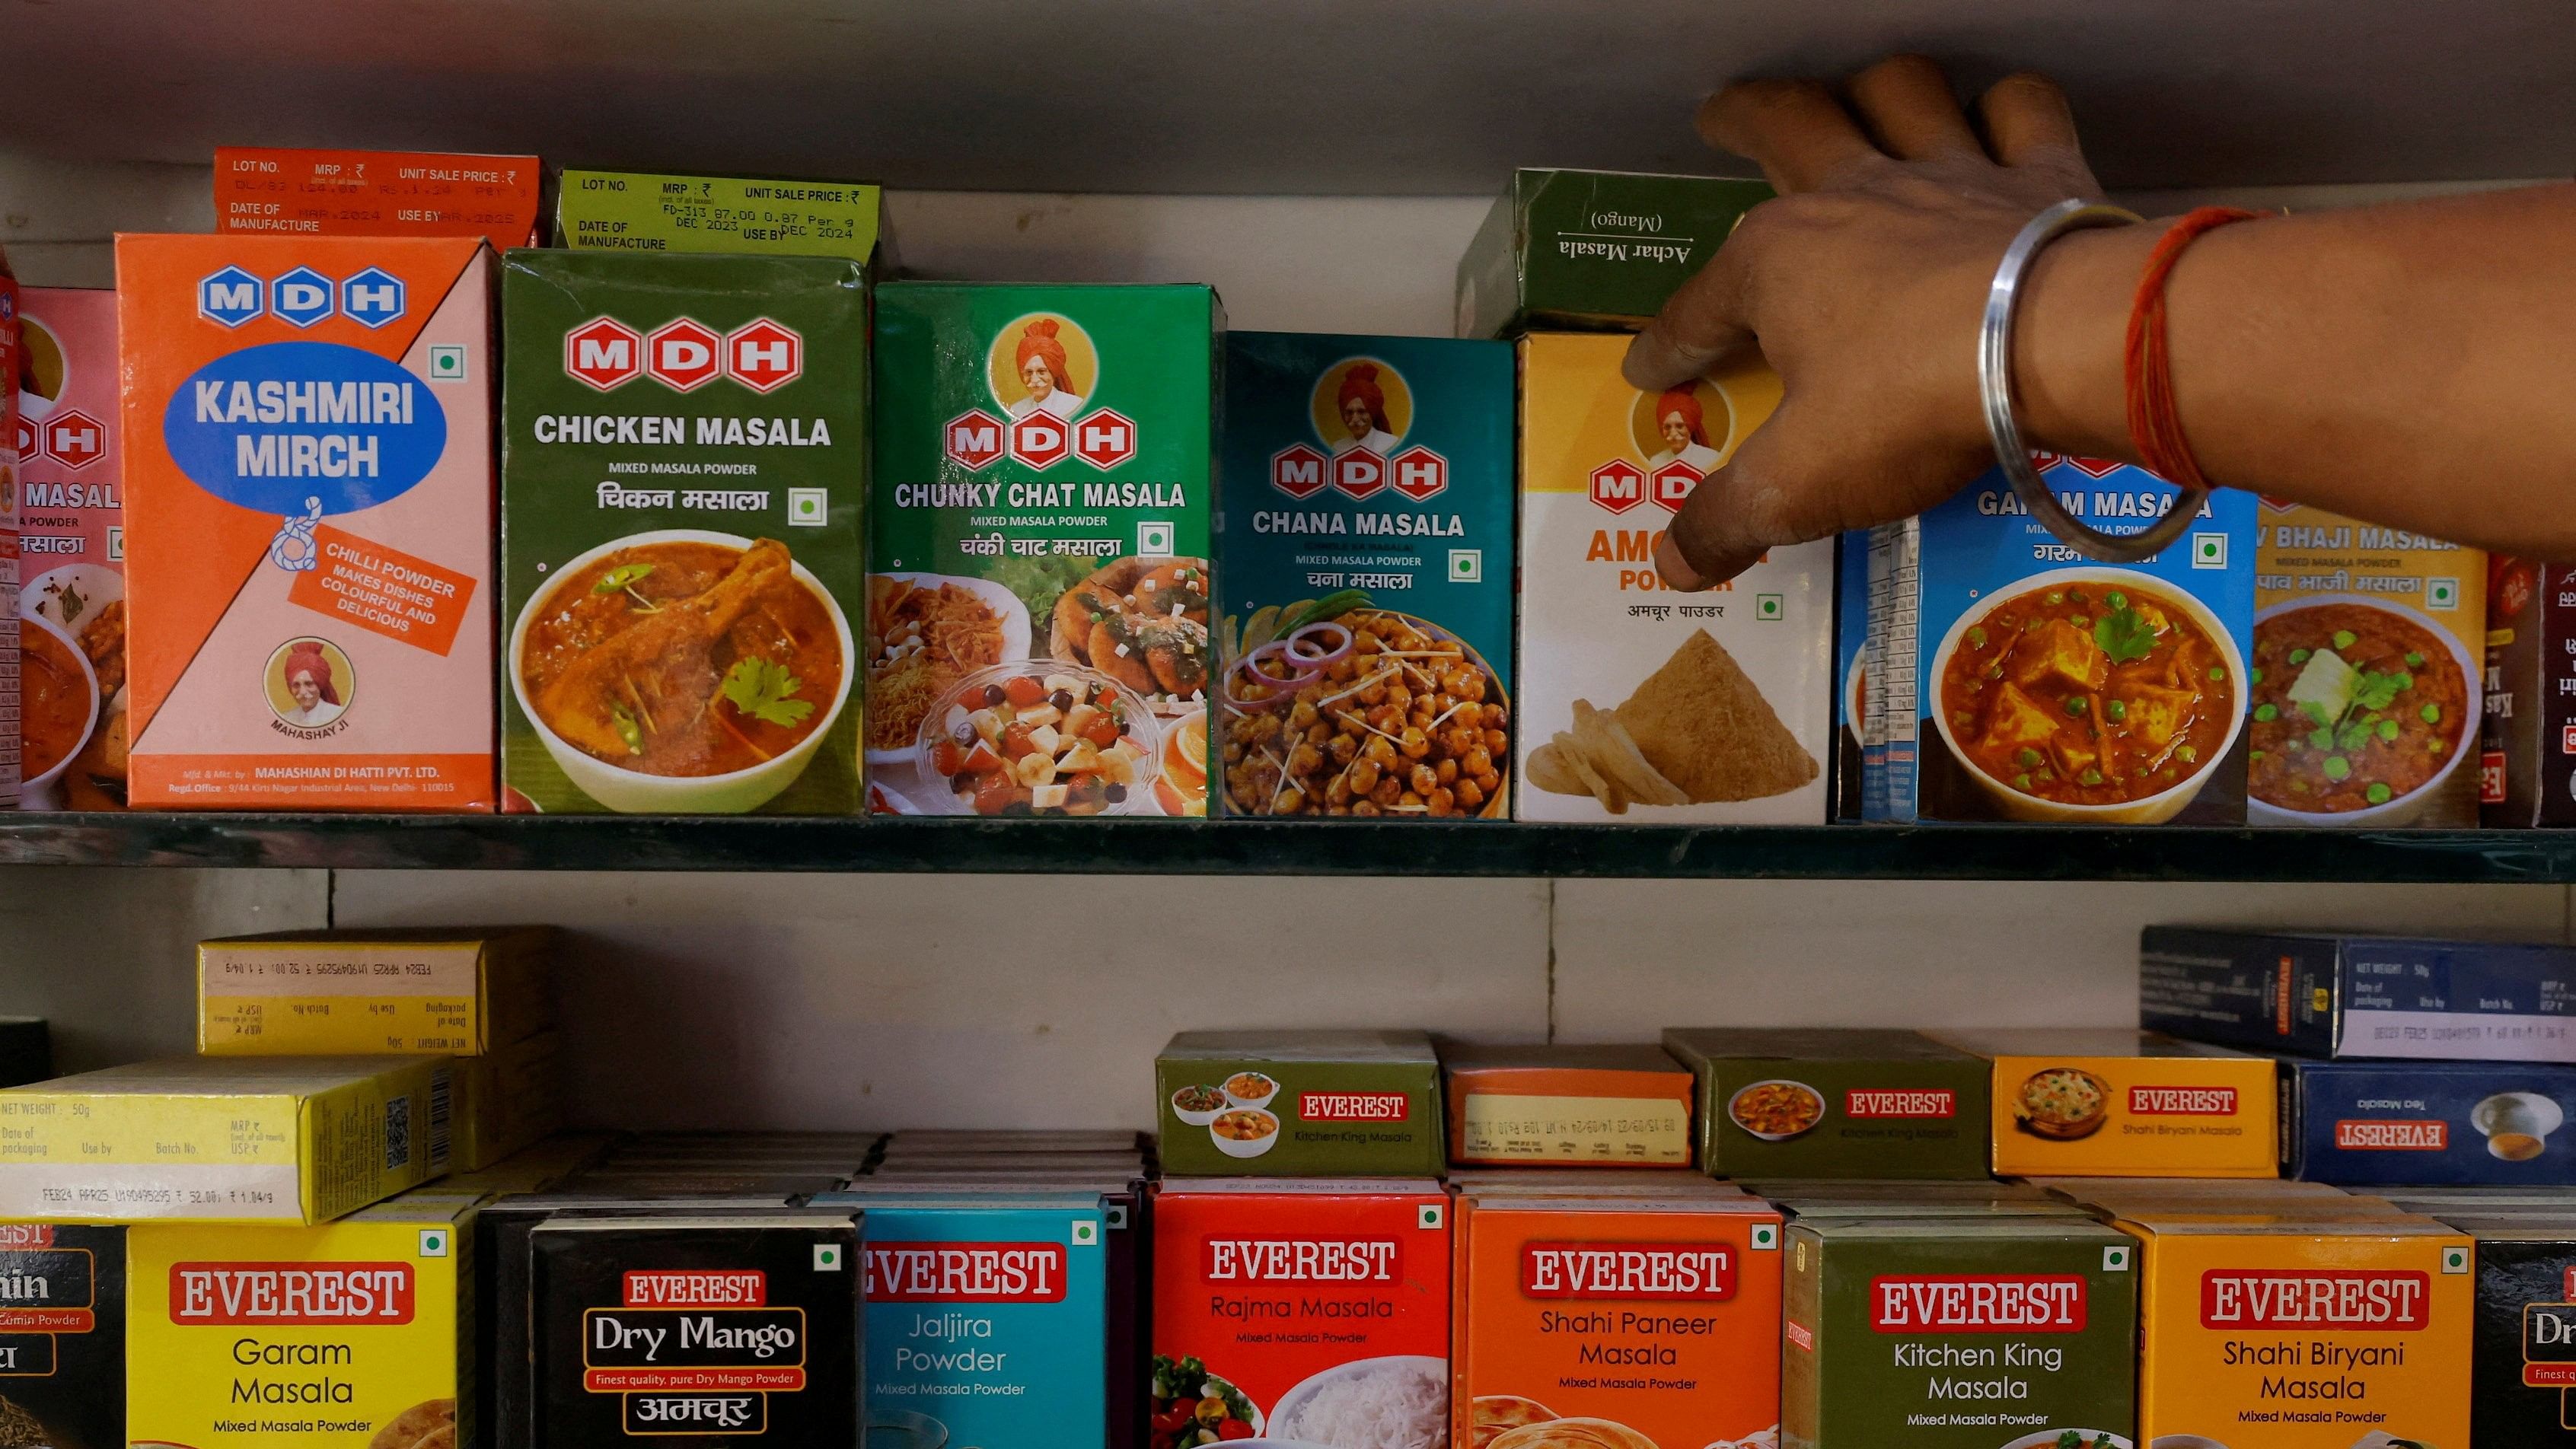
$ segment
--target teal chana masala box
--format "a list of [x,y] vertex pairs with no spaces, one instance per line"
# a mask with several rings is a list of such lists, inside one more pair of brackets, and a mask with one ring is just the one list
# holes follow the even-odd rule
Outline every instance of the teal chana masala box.
[[865,268],[849,259],[517,249],[504,259],[502,293],[506,367],[502,404],[503,808],[520,812],[847,815],[862,809],[857,641],[865,616],[862,514],[868,484],[868,318]]
[[1218,635],[1222,814],[1508,820],[1515,552],[1514,361],[1508,344],[1462,340],[1281,333],[1234,333],[1228,339]]
[[906,282],[877,289],[877,456],[866,654],[872,807],[889,813],[1068,817],[1205,815],[1211,750],[1207,708],[1214,664],[1209,628],[1215,480],[1212,452],[1225,317],[1206,286],[1079,286]]

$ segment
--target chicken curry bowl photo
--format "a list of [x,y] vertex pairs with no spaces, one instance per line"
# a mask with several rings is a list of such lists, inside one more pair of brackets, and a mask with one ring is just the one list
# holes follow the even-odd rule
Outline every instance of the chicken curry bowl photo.
[[1934,655],[1934,728],[2006,819],[2121,824],[2163,823],[2187,807],[2243,729],[2245,668],[2237,643],[2204,602],[2150,576],[2116,568],[2074,568],[2037,575],[1960,615]]
[[757,809],[801,776],[850,699],[855,651],[848,619],[823,584],[778,541],[694,530],[665,530],[626,536],[583,553],[562,566],[522,610],[510,641],[511,687],[548,753],[577,788],[618,813],[737,813]]

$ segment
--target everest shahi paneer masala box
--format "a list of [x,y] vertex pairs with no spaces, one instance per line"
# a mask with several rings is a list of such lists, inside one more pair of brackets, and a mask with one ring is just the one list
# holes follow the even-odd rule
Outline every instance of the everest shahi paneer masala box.
[[125,542],[115,293],[105,290],[28,288],[21,293],[18,446],[20,479],[21,577],[21,809],[117,809],[125,805],[127,784]]
[[494,807],[491,254],[479,238],[121,236],[117,242],[128,551],[130,800],[151,807],[475,811]]
[[1773,550],[1745,574],[1703,593],[1667,591],[1653,564],[1654,546],[1685,499],[1779,403],[1780,382],[1758,363],[1662,393],[1639,393],[1620,377],[1625,335],[1533,333],[1520,340],[1522,429],[1521,773],[1516,819],[1590,822],[1824,823],[1835,543],[1829,540]]
[[1225,433],[1227,457],[1217,622],[1223,810],[1239,815],[1508,819],[1509,813],[1514,525],[1512,352],[1501,342],[1236,331],[1227,338]]
[[1201,286],[1042,286],[893,282],[877,292],[878,429],[867,629],[871,806],[895,813],[1072,816],[1195,816],[1207,813],[1213,654],[1210,635],[1214,400],[1225,319],[1214,292]]
[[505,808],[551,812],[853,814],[860,808],[856,647],[864,565],[860,526],[868,469],[868,345],[865,277],[859,263],[822,258],[668,255],[515,251],[504,264],[503,305],[512,356],[504,397],[502,578],[505,600]]

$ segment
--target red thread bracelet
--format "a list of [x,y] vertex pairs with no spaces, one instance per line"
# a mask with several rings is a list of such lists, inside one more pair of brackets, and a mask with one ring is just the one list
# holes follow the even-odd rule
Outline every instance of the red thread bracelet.
[[2136,294],[2126,331],[2125,386],[2127,419],[2132,445],[2142,466],[2175,485],[2208,487],[2184,432],[2175,397],[2167,339],[2165,284],[2189,244],[2213,229],[2267,214],[2238,208],[2213,206],[2196,209],[2180,219],[2160,238],[2147,263]]

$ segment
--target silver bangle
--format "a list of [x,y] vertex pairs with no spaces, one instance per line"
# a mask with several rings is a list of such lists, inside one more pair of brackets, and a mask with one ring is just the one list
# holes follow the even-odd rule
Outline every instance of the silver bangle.
[[2010,376],[2014,320],[2022,282],[2032,261],[2045,246],[2068,231],[2136,223],[2144,219],[2123,208],[2071,198],[2041,211],[2013,238],[1997,268],[1983,313],[1979,346],[1979,385],[1987,428],[1999,465],[2028,509],[2056,538],[2091,558],[2105,562],[2134,563],[2149,559],[2174,541],[2193,523],[2208,492],[2205,486],[2183,487],[2154,523],[2136,534],[2108,535],[2069,516],[2035,470],[2018,424]]

